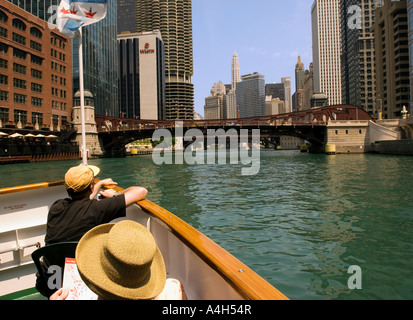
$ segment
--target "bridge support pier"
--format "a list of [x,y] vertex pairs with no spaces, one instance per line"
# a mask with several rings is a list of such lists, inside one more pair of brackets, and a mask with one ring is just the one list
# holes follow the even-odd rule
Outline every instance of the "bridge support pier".
[[[93,106],[93,96],[90,92],[86,90],[85,93],[85,122],[86,144],[86,148],[88,151],[90,157],[99,157],[103,155],[101,144],[99,140],[95,118],[95,109]],[[75,107],[72,108],[72,112],[73,126],[77,133],[75,141],[78,143],[81,153],[82,139],[81,111],[80,100],[80,92],[78,91],[74,97],[75,103]]]

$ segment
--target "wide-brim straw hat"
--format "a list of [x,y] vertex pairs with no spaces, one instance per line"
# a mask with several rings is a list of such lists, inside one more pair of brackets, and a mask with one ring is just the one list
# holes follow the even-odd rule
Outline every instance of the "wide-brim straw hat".
[[100,297],[106,300],[116,300],[120,299],[135,300],[149,300],[158,296],[162,291],[166,282],[166,272],[163,257],[151,233],[142,225],[133,221],[124,220],[115,224],[103,224],[92,229],[83,236],[79,242],[76,251],[76,261],[79,273],[88,287]]

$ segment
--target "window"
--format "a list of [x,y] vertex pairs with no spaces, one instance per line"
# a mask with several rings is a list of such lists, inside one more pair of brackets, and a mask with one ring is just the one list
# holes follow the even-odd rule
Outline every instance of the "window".
[[31,83],[31,89],[33,92],[42,93],[42,85],[40,84],[35,83]]
[[27,122],[27,111],[21,110],[16,110],[15,108],[14,113],[14,122],[16,123],[20,121],[22,124],[26,124]]
[[14,96],[14,102],[17,103],[22,104],[26,104],[27,102],[27,96],[25,95],[15,93]]
[[26,73],[26,66],[20,64],[14,63],[13,64],[13,71],[17,73],[18,73],[25,75]]
[[7,38],[8,34],[7,29],[2,27],[0,27],[0,36],[3,37]]
[[42,65],[43,58],[42,60],[42,58],[32,54],[31,57],[31,61],[33,64]]
[[1,91],[0,89],[0,101],[8,101],[8,92],[6,91]]
[[32,40],[30,40],[30,47],[35,50],[41,52],[42,50],[42,45],[39,43]]
[[0,85],[8,85],[8,77],[9,76],[5,75],[0,74]]
[[0,43],[0,53],[3,53],[7,54],[8,50],[8,45],[1,42]]
[[15,88],[24,89],[26,89],[27,85],[25,80],[20,79],[16,78],[13,79],[13,84]]
[[12,36],[12,40],[20,44],[25,45],[26,43],[26,38],[23,36],[19,34],[13,32]]
[[8,61],[4,59],[1,59],[0,57],[0,68],[4,69],[8,69]]
[[7,122],[9,119],[9,109],[7,108],[1,108],[0,106],[0,120],[3,122]]
[[31,103],[32,101],[32,106],[38,107],[42,107],[42,100],[41,98],[33,97],[32,96]]
[[1,9],[0,11],[0,22],[6,22],[8,21],[8,17],[7,14],[5,14]]
[[14,27],[23,31],[27,30],[26,29],[26,26],[24,22],[22,20],[15,18],[14,18],[12,22],[13,27]]
[[40,39],[42,38],[42,33],[39,29],[35,27],[31,27],[30,29],[30,33],[31,35],[36,37]]
[[27,53],[19,49],[15,48],[13,48],[13,56],[19,59],[24,60],[26,59]]
[[37,70],[35,69],[31,69],[31,76],[34,78],[38,79],[42,79],[42,71]]
[[42,113],[32,112],[32,123],[34,124],[38,123],[36,124],[42,125],[43,123],[43,115]]

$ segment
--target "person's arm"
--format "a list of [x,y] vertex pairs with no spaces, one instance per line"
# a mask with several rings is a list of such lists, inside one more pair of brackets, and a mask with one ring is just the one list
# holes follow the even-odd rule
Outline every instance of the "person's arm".
[[126,207],[127,207],[145,198],[148,192],[147,189],[146,189],[142,187],[138,187],[134,186],[118,192],[116,192],[112,189],[108,189],[101,192],[101,195],[105,197],[106,198],[108,198],[119,195],[124,194]]
[[93,191],[91,195],[90,194],[90,199],[94,199],[96,196],[101,187],[106,186],[111,186],[113,187],[117,185],[116,181],[115,183],[111,178],[107,179],[101,180],[99,182],[94,185]]

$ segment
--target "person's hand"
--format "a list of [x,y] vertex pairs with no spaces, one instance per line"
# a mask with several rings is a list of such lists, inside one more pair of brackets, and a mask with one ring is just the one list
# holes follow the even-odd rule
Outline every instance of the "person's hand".
[[115,190],[111,189],[107,189],[105,190],[100,192],[101,195],[106,198],[110,198],[115,196],[117,192]]
[[115,182],[110,178],[102,180],[100,182],[102,186],[111,186],[113,187],[117,185],[117,183]]
[[62,289],[57,290],[52,296],[50,296],[49,300],[64,300],[68,297],[69,293],[69,291],[70,290],[61,288]]

